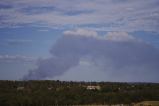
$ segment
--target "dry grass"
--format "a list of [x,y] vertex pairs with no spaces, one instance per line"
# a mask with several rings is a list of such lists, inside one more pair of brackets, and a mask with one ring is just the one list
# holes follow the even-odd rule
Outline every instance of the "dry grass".
[[134,106],[142,106],[140,105],[147,106],[159,106],[159,101],[145,101],[138,103]]

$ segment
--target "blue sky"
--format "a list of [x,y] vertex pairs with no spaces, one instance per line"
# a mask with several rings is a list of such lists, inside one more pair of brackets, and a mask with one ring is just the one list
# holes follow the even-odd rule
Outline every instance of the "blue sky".
[[[159,65],[158,55],[159,43],[159,1],[157,0],[1,0],[0,3],[0,80],[16,80],[25,78],[36,79],[56,79],[65,80],[108,81],[138,81],[159,82],[159,78],[155,75],[159,73],[157,65]],[[142,63],[143,67],[142,68],[131,62],[125,63],[125,66],[118,63],[114,63],[114,57],[122,56],[117,53],[112,58],[110,54],[105,55],[99,52],[100,55],[104,56],[105,61],[98,56],[95,59],[92,49],[97,50],[96,45],[103,47],[97,47],[106,51],[107,44],[104,46],[100,44],[104,40],[107,42],[121,43],[125,44],[124,46],[111,45],[110,48],[115,48],[120,50],[111,50],[111,52],[121,52],[121,50],[126,51],[123,53],[128,53],[127,49],[123,49],[127,45],[128,48],[132,47],[132,50],[137,51],[131,54],[132,58],[128,57],[131,61],[136,57],[141,53],[146,57],[134,61]],[[71,45],[76,45],[77,51],[84,54],[79,54],[72,51],[75,49],[70,49],[70,54],[66,56],[65,52],[70,48],[67,46],[68,42],[67,38],[72,39],[68,41],[73,43],[75,39],[80,42],[77,46],[76,42]],[[138,69],[144,70],[144,65],[148,70],[141,72],[145,74],[145,78],[138,78],[139,76],[134,80],[131,75],[139,72]],[[71,63],[67,66],[60,62],[66,60],[75,62],[76,64]],[[122,66],[120,74],[114,74],[118,68],[111,68],[116,67],[120,65]],[[90,43],[83,43],[83,37],[89,38]],[[88,51],[84,49],[82,44],[93,45],[87,47]],[[52,65],[43,65],[47,61],[51,61]],[[56,66],[66,67],[66,69],[58,69]],[[129,45],[130,42],[136,42],[135,46]],[[154,50],[156,53],[149,53],[148,50]],[[78,38],[73,38],[67,35],[72,35]],[[133,71],[125,72],[125,70],[137,70]],[[73,55],[73,60],[70,60],[70,56]],[[106,65],[113,66],[107,69]],[[136,48],[141,46],[141,51]],[[47,69],[46,70],[40,68],[43,66]],[[125,79],[120,77],[125,74]],[[91,42],[95,42],[98,44],[91,44]],[[94,62],[89,65],[90,60]],[[148,64],[153,64],[148,67],[146,65]],[[55,72],[59,70],[64,70],[60,72]],[[152,75],[148,75],[152,70]],[[111,71],[104,71],[102,70],[113,70]],[[89,52],[85,54],[84,50],[85,51]],[[43,75],[38,74],[43,72]],[[99,42],[94,39],[102,41]],[[92,65],[95,63],[99,65]],[[60,56],[55,53],[61,54]],[[142,61],[148,61],[146,63]],[[129,68],[125,67],[128,65]],[[55,64],[55,59],[57,63]]]

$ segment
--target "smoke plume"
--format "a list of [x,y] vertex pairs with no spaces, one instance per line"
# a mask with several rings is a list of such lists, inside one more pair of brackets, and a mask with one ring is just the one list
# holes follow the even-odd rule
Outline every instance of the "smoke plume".
[[[92,64],[89,66],[93,66],[96,72],[101,71],[105,72],[107,77],[106,80],[112,81],[116,80],[117,81],[147,81],[158,82],[159,80],[159,50],[154,47],[140,40],[136,39],[125,32],[111,32],[109,33],[105,36],[100,36],[90,31],[80,29],[80,32],[79,30],[69,31],[65,32],[63,36],[59,39],[56,42],[51,49],[50,52],[52,56],[51,58],[38,60],[38,65],[36,69],[32,70],[30,70],[28,74],[24,76],[23,80],[42,80],[48,78],[54,78],[54,77],[62,75],[71,69],[77,69],[74,67],[81,67],[81,72],[83,68],[81,64]],[[89,35],[93,33],[93,36]],[[92,67],[89,68],[92,69]],[[74,80],[76,79],[71,79]]]

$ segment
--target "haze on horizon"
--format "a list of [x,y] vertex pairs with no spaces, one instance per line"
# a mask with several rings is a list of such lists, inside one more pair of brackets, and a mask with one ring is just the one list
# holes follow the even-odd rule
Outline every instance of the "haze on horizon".
[[0,3],[0,80],[51,80],[94,81],[108,81],[131,82],[159,82],[159,6],[159,0],[82,0],[9,0],[1,0]]

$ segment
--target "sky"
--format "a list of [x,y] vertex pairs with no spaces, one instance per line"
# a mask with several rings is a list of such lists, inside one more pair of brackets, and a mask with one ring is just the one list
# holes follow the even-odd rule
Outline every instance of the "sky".
[[159,82],[159,6],[159,0],[0,0],[0,80],[50,80],[83,81],[100,81],[135,82]]

